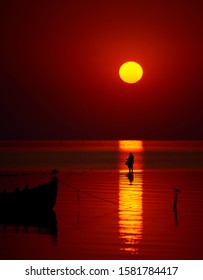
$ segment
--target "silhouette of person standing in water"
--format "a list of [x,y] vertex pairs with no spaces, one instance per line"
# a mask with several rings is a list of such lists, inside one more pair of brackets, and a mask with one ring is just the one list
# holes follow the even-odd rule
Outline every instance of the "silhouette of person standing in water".
[[125,164],[127,165],[129,169],[129,173],[133,173],[133,167],[134,161],[134,157],[132,153],[129,153],[129,157],[127,159]]

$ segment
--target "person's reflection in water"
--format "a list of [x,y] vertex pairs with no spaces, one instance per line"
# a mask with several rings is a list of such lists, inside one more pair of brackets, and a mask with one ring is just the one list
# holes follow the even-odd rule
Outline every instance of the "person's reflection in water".
[[130,184],[132,184],[133,180],[134,180],[134,176],[132,172],[129,172],[127,175],[128,179]]
[[129,157],[127,159],[125,164],[127,165],[129,169],[129,173],[133,173],[133,167],[134,161],[134,157],[132,153],[129,153]]

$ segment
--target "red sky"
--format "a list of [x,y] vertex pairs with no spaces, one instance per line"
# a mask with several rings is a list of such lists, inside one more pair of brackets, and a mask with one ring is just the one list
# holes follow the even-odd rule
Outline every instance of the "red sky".
[[[202,125],[203,121],[202,106],[203,96],[202,70],[203,60],[203,20],[202,13],[203,3],[199,1],[183,1],[179,0],[163,1],[113,1],[109,0],[97,1],[22,1],[7,0],[0,6],[1,20],[1,68],[0,139],[203,139]],[[118,75],[119,68],[122,63],[129,60],[134,60],[142,65],[144,73],[142,80],[136,84],[130,85],[121,81]]]

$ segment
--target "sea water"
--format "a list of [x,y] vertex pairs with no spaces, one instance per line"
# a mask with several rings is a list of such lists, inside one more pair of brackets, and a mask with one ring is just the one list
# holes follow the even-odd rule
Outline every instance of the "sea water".
[[[57,168],[59,181],[57,201],[54,210],[55,220],[53,220],[55,231],[45,223],[39,228],[31,223],[26,224],[18,224],[0,219],[0,259],[203,259],[203,141],[142,141],[138,140],[126,141],[0,141],[0,190],[14,191],[18,188],[23,189],[26,184],[31,188],[49,181],[53,175],[51,171]],[[129,174],[125,162],[130,152],[134,153],[135,161],[133,174]],[[175,194],[174,188],[179,189],[176,210],[175,212],[173,206]]]

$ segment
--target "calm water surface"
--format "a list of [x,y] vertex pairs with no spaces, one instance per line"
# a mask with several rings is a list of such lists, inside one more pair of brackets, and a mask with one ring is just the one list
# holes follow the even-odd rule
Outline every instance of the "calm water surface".
[[[203,259],[203,142],[185,141],[178,142],[170,141],[36,141],[27,142],[0,142],[0,192],[5,188],[12,191],[18,187],[23,188],[26,183],[32,187],[50,180],[50,171],[54,168],[58,169],[59,186],[57,202],[53,214],[51,224],[44,223],[40,228],[31,223],[18,225],[0,220],[0,259]],[[135,159],[134,172],[133,176],[129,176],[124,164],[129,152],[133,152]],[[173,212],[174,187],[178,188],[182,191],[178,195],[177,213]]]

